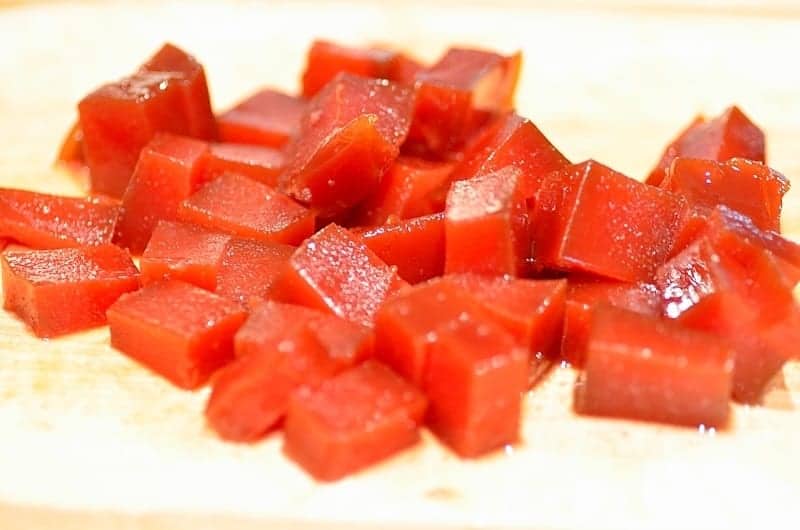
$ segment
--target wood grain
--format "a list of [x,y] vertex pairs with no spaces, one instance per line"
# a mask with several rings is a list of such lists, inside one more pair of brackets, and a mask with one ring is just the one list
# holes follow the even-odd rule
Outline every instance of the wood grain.
[[[794,454],[800,434],[800,366],[789,364],[761,407],[735,407],[733,425],[725,432],[705,432],[634,423],[575,417],[570,409],[573,371],[558,368],[527,399],[522,444],[476,462],[460,462],[427,435],[423,444],[374,469],[332,486],[318,486],[282,456],[278,435],[252,447],[220,443],[205,427],[201,413],[207,392],[181,393],[109,348],[105,329],[47,342],[35,340],[12,318],[0,313],[0,529],[123,529],[378,528],[517,528],[591,530],[698,528],[781,528],[800,518],[800,461]],[[123,75],[167,39],[186,47],[205,62],[216,104],[221,109],[261,84],[293,89],[310,39],[323,36],[355,43],[378,41],[396,43],[430,59],[452,42],[525,52],[526,60],[518,104],[571,159],[595,157],[632,176],[644,176],[667,141],[697,112],[715,113],[737,101],[767,131],[770,163],[789,177],[800,176],[800,74],[786,61],[800,53],[797,3],[790,1],[739,1],[735,10],[686,0],[662,1],[646,9],[621,0],[592,3],[575,1],[528,6],[523,2],[455,7],[418,2],[366,3],[212,3],[70,4],[17,6],[0,9],[0,184],[73,194],[81,191],[72,180],[50,168],[59,140],[72,118],[76,101],[98,83]],[[785,200],[785,230],[800,236],[800,192],[793,190]]]

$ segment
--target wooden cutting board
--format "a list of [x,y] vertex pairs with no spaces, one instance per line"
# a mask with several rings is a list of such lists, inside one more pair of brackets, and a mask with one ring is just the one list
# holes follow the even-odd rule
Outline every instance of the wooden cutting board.
[[[698,528],[792,528],[800,518],[800,411],[800,366],[789,364],[760,408],[735,406],[732,428],[724,433],[577,417],[571,411],[572,370],[559,368],[527,398],[522,444],[474,462],[460,462],[426,434],[424,443],[375,468],[334,485],[317,485],[281,455],[279,435],[251,447],[221,443],[206,429],[201,412],[208,392],[181,393],[109,348],[105,329],[48,342],[36,340],[15,319],[0,313],[0,529],[123,529],[515,528],[595,530]],[[294,90],[306,48],[313,37],[324,36],[353,43],[394,42],[430,60],[452,42],[509,50],[523,48],[526,57],[518,104],[572,160],[594,157],[630,175],[644,176],[668,140],[698,112],[716,113],[736,101],[767,131],[770,162],[789,177],[800,177],[800,76],[794,64],[800,48],[800,10],[793,1],[740,1],[730,10],[714,2],[660,0],[643,8],[622,0],[606,0],[591,4],[574,0],[531,7],[522,1],[470,7],[454,2],[362,2],[240,3],[22,4],[0,9],[0,185],[78,194],[78,185],[50,166],[79,98],[96,85],[127,73],[167,39],[188,48],[205,63],[218,109],[264,84]],[[800,191],[787,196],[784,216],[786,232],[800,236]]]

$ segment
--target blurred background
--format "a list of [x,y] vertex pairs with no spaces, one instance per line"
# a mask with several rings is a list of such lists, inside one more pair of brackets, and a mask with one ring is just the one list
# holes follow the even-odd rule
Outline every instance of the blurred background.
[[800,74],[794,64],[800,51],[800,3],[796,0],[654,0],[470,1],[428,0],[250,2],[242,1],[31,2],[0,0],[0,137],[0,174],[12,170],[34,178],[47,168],[63,132],[72,118],[77,100],[99,84],[126,74],[167,40],[186,48],[205,64],[215,104],[221,110],[261,85],[296,90],[306,51],[312,39],[322,37],[350,44],[387,43],[407,50],[425,60],[433,60],[450,44],[472,45],[504,51],[524,50],[524,65],[517,98],[520,112],[533,120],[570,159],[596,158],[631,176],[641,178],[655,162],[666,143],[699,112],[715,115],[734,102],[767,131],[769,162],[788,176],[800,176],[800,155],[796,154],[800,133]]

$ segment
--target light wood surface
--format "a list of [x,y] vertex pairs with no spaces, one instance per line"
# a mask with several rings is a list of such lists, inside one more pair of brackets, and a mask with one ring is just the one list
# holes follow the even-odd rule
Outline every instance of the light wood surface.
[[[761,407],[735,407],[732,428],[716,433],[574,416],[570,409],[573,371],[559,368],[527,398],[522,444],[473,463],[459,461],[426,434],[424,443],[382,465],[334,485],[318,486],[281,455],[279,435],[251,447],[220,443],[206,428],[201,412],[208,392],[180,392],[110,349],[105,329],[52,341],[37,341],[14,319],[0,313],[0,527],[4,530],[55,528],[62,530],[138,529],[362,528],[512,528],[594,530],[795,528],[800,517],[800,411],[800,366],[788,365]],[[574,161],[592,156],[632,176],[644,176],[667,141],[698,112],[716,113],[734,101],[767,131],[770,164],[800,180],[800,80],[795,63],[800,47],[800,11],[794,1],[737,2],[729,11],[719,2],[663,1],[645,6],[619,0],[594,3],[574,1],[532,7],[524,2],[466,6],[428,2],[354,3],[181,3],[19,5],[0,9],[0,185],[78,194],[75,182],[51,169],[52,158],[80,97],[97,84],[127,73],[167,39],[189,49],[205,63],[218,109],[263,84],[294,90],[306,48],[313,37],[324,36],[354,43],[389,41],[432,59],[451,42],[526,52],[518,106]],[[800,190],[794,189],[785,201],[785,230],[800,236]]]

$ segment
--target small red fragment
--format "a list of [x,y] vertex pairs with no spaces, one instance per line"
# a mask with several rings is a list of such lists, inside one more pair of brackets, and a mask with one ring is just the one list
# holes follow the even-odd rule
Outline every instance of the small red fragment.
[[528,384],[529,352],[502,329],[489,323],[462,319],[438,328],[436,341],[431,344],[424,379],[424,388],[430,402],[427,423],[434,433],[462,457],[475,457],[518,440],[522,395]]
[[722,427],[728,419],[733,367],[733,350],[714,336],[688,329],[676,323],[610,306],[600,306],[595,311],[586,354],[584,373],[576,385],[575,408],[579,413],[673,423],[690,426]]
[[233,336],[245,320],[246,314],[239,304],[187,283],[175,280],[151,283],[135,293],[122,296],[107,312],[111,333],[111,345],[181,388],[194,389],[204,384],[215,371],[233,359]]
[[660,185],[674,159],[678,157],[723,161],[733,158],[742,158],[765,163],[765,134],[737,107],[733,105],[714,120],[707,120],[701,116],[697,117],[667,148],[658,164],[647,177],[647,184],[656,186]]
[[425,414],[426,400],[422,393],[380,363],[369,361],[325,382],[317,389],[300,389],[291,399],[285,425],[284,452],[318,480],[333,481],[382,460],[415,443],[419,439],[418,428]]
[[460,272],[519,275],[523,269],[530,254],[530,241],[527,206],[520,172],[511,166],[495,172],[474,177],[468,180],[454,182],[447,197],[445,220],[445,271],[449,273]]
[[640,183],[594,161],[590,160],[551,174],[544,182],[538,194],[531,224],[534,258],[538,267],[590,273],[622,281],[646,281],[660,264],[664,262],[672,249],[682,211],[686,206],[684,199],[670,192]]
[[298,200],[320,210],[323,216],[332,217],[343,212],[362,201],[376,190],[382,176],[398,155],[400,146],[407,136],[413,102],[413,91],[408,87],[383,80],[361,78],[350,74],[339,74],[310,102],[303,119],[300,135],[289,149],[286,169],[281,178],[282,189]]
[[166,279],[177,279],[211,291],[217,287],[217,276],[220,269],[226,247],[232,237],[227,234],[211,231],[197,225],[166,221],[160,221],[154,230],[140,261],[143,285]]
[[303,99],[270,89],[262,89],[244,100],[231,109],[219,116],[217,120],[220,138],[224,142],[259,145],[279,149],[283,147],[298,134],[301,119],[307,104]]
[[444,214],[438,213],[363,230],[353,230],[376,255],[389,265],[396,266],[398,275],[411,284],[418,283],[442,275],[444,271],[445,249],[445,237]]
[[106,321],[106,309],[124,293],[138,289],[139,285],[138,272],[127,252],[113,245],[108,244],[99,246],[50,250],[6,252],[2,258],[2,269],[4,297],[4,308],[17,314],[32,330],[38,337],[52,337],[103,325]]
[[319,309],[363,325],[372,326],[375,314],[386,298],[399,286],[396,271],[385,263],[356,236],[335,224],[330,224],[301,244],[290,259],[288,266],[279,280],[276,295],[282,300]]
[[156,135],[153,139],[142,151],[138,162],[122,199],[122,212],[116,229],[115,242],[137,255],[142,253],[159,220],[175,221],[179,204],[200,188],[205,181],[203,173],[204,160],[208,153],[208,146],[206,142],[190,138],[161,133]]
[[22,190],[0,188],[0,237],[4,237],[33,248],[42,249],[98,245],[110,243],[113,237],[120,210],[116,202],[95,198],[82,198],[64,197]]
[[178,219],[200,225],[210,229],[229,233],[241,237],[256,239],[261,241],[291,244],[298,244],[313,233],[315,217],[313,213],[271,187],[240,175],[226,174],[207,184],[180,204],[178,211]]

